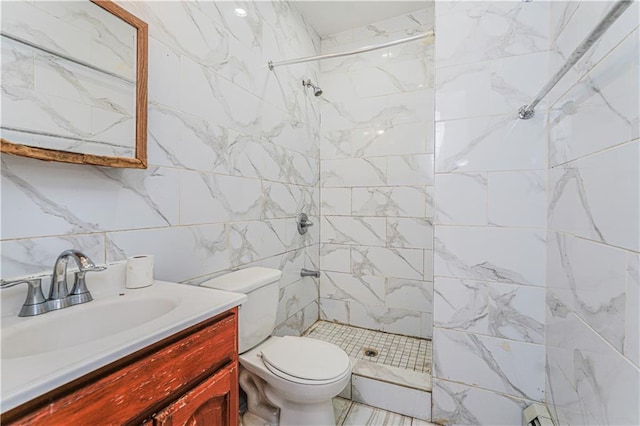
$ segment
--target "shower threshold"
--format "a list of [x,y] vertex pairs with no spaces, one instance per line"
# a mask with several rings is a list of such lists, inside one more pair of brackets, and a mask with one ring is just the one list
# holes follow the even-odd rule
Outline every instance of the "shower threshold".
[[431,340],[394,334],[320,320],[313,324],[303,335],[307,337],[330,342],[342,348],[350,357],[352,364],[352,375],[351,382],[339,396],[350,400],[404,415],[428,421],[431,417],[431,394],[432,344]]

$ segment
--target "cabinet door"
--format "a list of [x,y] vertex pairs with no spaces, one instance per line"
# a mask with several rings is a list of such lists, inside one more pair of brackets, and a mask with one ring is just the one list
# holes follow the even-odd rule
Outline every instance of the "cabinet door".
[[217,426],[221,425],[234,426],[238,425],[238,404],[237,397],[238,393],[237,368],[233,365],[221,370],[200,384],[154,416],[154,426]]

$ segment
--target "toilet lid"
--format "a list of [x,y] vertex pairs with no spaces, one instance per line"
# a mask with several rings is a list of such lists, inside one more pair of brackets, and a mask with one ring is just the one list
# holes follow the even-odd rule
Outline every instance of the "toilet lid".
[[262,358],[268,368],[277,374],[274,368],[288,376],[306,380],[325,381],[342,377],[350,367],[350,361],[348,355],[336,345],[326,342],[309,338],[287,336],[262,349]]

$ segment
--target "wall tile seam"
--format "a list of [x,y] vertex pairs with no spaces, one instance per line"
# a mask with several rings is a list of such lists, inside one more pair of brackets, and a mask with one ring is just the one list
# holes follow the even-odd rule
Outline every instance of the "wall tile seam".
[[[577,76],[575,81],[571,84],[569,88],[560,94],[557,95],[557,97],[550,106],[550,110],[561,100],[563,99],[566,94],[578,84],[599,65],[603,62],[624,42],[633,35],[634,32],[640,28],[640,24],[638,24],[627,34],[622,36],[618,42],[595,63],[591,65],[588,69],[580,71],[582,73]],[[557,53],[562,57],[556,44],[554,43],[548,53]],[[584,58],[582,58],[576,65],[585,63]],[[558,82],[559,83],[564,80],[564,77]],[[571,68],[575,71],[575,66]],[[586,36],[588,33],[585,33],[585,38]],[[587,53],[594,47],[592,47]],[[591,58],[587,58],[588,61]]]
[[445,228],[461,228],[484,229],[493,229],[516,230],[531,230],[536,231],[545,230],[548,228],[545,226],[536,227],[530,226],[522,226],[502,225],[498,225],[489,223],[485,224],[462,224],[440,223],[434,220],[434,227],[436,228],[440,227]]
[[471,281],[476,282],[483,284],[489,285],[493,284],[500,285],[505,285],[525,287],[532,288],[542,289],[546,288],[542,285],[525,284],[510,282],[502,282],[493,280],[479,279],[467,277],[460,277],[444,275],[440,275],[434,274],[434,278],[443,278],[453,280]]
[[209,171],[202,171],[191,169],[174,168],[162,166],[156,166],[159,168],[164,168],[176,170],[183,173],[193,173],[203,175],[212,176],[221,176],[242,179],[255,180],[271,184],[272,183],[285,185],[294,186],[306,189],[316,189],[316,184],[305,184],[293,182],[288,180],[286,181],[273,180],[271,179],[252,176],[248,176],[233,174],[229,174],[217,172]]
[[[539,50],[529,51],[529,52],[511,55],[507,55],[489,59],[481,60],[476,60],[468,61],[440,66],[437,65],[439,61],[435,60],[435,66],[434,70],[437,72],[454,68],[464,67],[468,67],[476,65],[486,67],[490,69],[490,66],[495,63],[510,59],[521,57],[528,56],[545,53],[545,52],[550,54],[554,51],[548,47],[546,47]],[[437,39],[437,33],[436,35],[436,41]],[[515,113],[517,114],[517,110]]]
[[477,170],[463,170],[441,171],[433,171],[437,178],[438,175],[452,175],[475,174],[487,174],[510,173],[533,172],[546,172],[549,170],[546,168],[524,168],[520,169],[493,169],[489,170],[485,169]]
[[[521,120],[517,117],[519,107],[514,107],[513,113],[487,114],[472,115],[468,116],[452,118],[440,119],[435,119],[434,122],[436,126],[441,123],[470,120],[475,119],[499,118],[500,117],[511,117],[514,124]],[[536,109],[536,116],[541,116],[544,114],[545,118],[549,113],[547,109]],[[437,112],[437,106],[436,109]]]
[[[549,171],[557,169],[565,168],[573,163],[586,159],[600,155],[624,146],[631,145],[640,141],[640,137],[635,137],[637,138],[630,139],[605,148],[600,149],[597,151],[579,156],[574,159],[569,160],[550,166]],[[554,143],[551,140],[550,143]]]
[[[467,388],[471,388],[480,390],[484,392],[488,392],[505,398],[526,403],[534,404],[538,404],[542,401],[533,400],[524,398],[501,392],[496,391],[463,382],[437,377],[434,375],[433,377],[434,381],[438,381],[450,383],[463,386]],[[435,375],[435,369],[433,373]]]
[[[434,317],[433,325],[433,329],[437,328],[443,330],[447,330],[459,332],[497,339],[511,342],[524,343],[535,345],[539,347],[544,347],[546,346],[544,338],[540,341],[535,341],[513,338],[495,334],[490,334],[486,332],[481,332],[471,331],[463,328],[449,327],[444,326],[440,323],[437,322]],[[435,314],[435,309],[431,312]],[[544,321],[542,324],[544,325]]]
[[[622,360],[628,364],[633,368],[639,372],[640,372],[640,366],[635,365],[633,361],[628,358],[624,353],[617,349],[606,339],[590,325],[583,320],[572,308],[563,304],[571,313],[575,318],[581,322],[583,326],[587,327],[591,332],[597,338],[602,342],[604,342],[609,349],[615,352],[615,355],[619,356]],[[545,347],[550,346],[545,342]]]
[[586,237],[574,234],[568,231],[554,228],[548,228],[548,232],[552,232],[566,236],[586,242],[591,243],[608,248],[618,250],[627,253],[627,255],[636,255],[640,254],[640,251],[635,251],[631,249],[614,245],[610,243],[596,240]]
[[534,284],[530,284],[511,282],[490,281],[478,279],[470,277],[465,277],[446,275],[440,275],[435,272],[435,265],[434,268],[434,284],[438,278],[444,278],[448,279],[457,280],[473,281],[486,284],[499,284],[519,286],[523,287],[543,289],[545,288],[544,284],[540,284],[538,285]]

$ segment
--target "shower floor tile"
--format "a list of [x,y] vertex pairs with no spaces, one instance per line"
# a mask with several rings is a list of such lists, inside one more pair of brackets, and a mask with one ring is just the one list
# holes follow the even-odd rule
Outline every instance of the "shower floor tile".
[[[366,363],[374,363],[431,375],[432,361],[432,344],[431,340],[405,336],[324,321],[318,321],[305,332],[306,337],[325,341],[335,344],[343,349],[352,359],[366,361]],[[371,349],[376,352],[369,356],[365,353]]]

